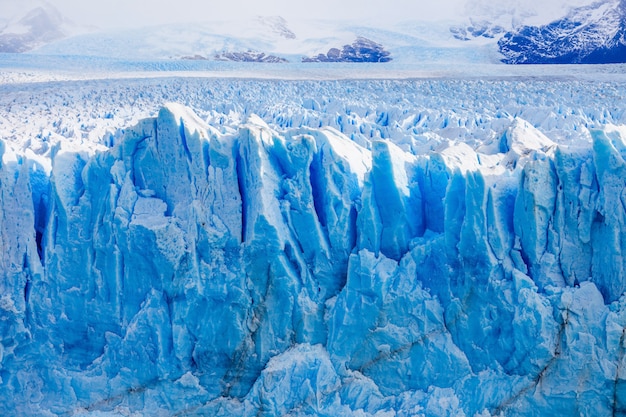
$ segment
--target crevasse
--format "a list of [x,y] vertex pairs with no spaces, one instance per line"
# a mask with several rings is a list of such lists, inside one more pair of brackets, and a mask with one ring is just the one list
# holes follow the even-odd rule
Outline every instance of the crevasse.
[[233,134],[222,134],[182,106],[172,104],[130,129],[114,148],[89,154],[59,143],[47,168],[2,144],[0,175],[0,267],[0,410],[2,415],[295,415],[360,416],[620,415],[626,412],[625,340],[626,326],[624,255],[626,247],[626,130],[615,126],[593,131],[591,146],[571,147],[556,144],[521,119],[515,120],[492,150],[477,151],[456,141],[427,154],[414,155],[386,140],[374,140],[368,150],[332,128],[303,128],[277,132],[253,115]]

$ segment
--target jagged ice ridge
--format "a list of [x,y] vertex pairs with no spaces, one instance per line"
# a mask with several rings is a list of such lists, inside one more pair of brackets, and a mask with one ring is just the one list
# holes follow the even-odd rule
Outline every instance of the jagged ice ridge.
[[[489,128],[502,130],[479,141],[480,123],[447,128],[453,117],[443,117],[427,129],[452,138],[433,135],[430,142],[403,140],[394,121],[411,115],[380,111],[374,122],[378,136],[341,127],[278,124],[269,111],[271,126],[257,115],[232,116],[227,127],[211,112],[207,123],[188,107],[168,103],[158,113],[102,141],[109,146],[81,146],[78,140],[58,140],[36,153],[2,140],[0,174],[0,238],[3,250],[0,259],[0,409],[3,415],[291,415],[366,416],[613,415],[625,412],[624,336],[626,326],[624,256],[626,128],[610,124],[624,114],[596,109],[605,118],[601,124],[584,112],[555,112],[537,123],[541,130],[519,117],[505,116]],[[551,139],[542,132],[567,126],[572,116],[580,136]],[[323,106],[317,101],[305,101],[304,110]],[[489,111],[472,109],[476,119]],[[475,139],[462,142],[463,132]]]

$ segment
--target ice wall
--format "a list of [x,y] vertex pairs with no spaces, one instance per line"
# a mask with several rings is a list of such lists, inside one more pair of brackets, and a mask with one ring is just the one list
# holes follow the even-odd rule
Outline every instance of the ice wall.
[[54,149],[51,167],[33,155],[17,155],[3,144],[0,171],[1,302],[0,307],[0,410],[2,415],[372,415],[425,416],[554,415],[620,415],[626,412],[624,271],[626,156],[626,129],[614,127],[593,131],[593,144],[576,148],[557,145],[521,119],[514,120],[495,145],[477,151],[464,143],[451,142],[430,153],[414,155],[386,140],[373,140],[366,149],[332,128],[294,129],[278,133],[253,115],[233,134],[220,133],[184,107],[172,104],[128,130],[116,147],[91,153],[62,143]]

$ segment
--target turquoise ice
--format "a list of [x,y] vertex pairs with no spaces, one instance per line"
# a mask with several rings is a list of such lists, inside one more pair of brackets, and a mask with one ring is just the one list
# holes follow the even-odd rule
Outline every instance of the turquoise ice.
[[365,147],[332,127],[272,129],[257,116],[250,116],[233,132],[208,125],[186,107],[169,103],[157,115],[127,129],[114,147],[87,150],[67,142],[55,146],[49,165],[2,145],[0,175],[0,267],[0,409],[2,415],[113,415],[376,416],[617,415],[626,412],[626,306],[623,294],[626,289],[626,129],[609,125],[592,131],[592,143],[557,144],[519,117],[491,145],[475,148],[451,140],[428,152],[412,152],[404,145],[376,137]]

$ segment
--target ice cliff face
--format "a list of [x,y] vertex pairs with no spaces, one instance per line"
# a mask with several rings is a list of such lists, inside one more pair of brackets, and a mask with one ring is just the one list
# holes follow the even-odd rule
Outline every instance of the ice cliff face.
[[0,170],[2,266],[0,313],[0,409],[3,415],[112,415],[137,412],[147,415],[389,415],[408,416],[571,415],[606,416],[626,413],[626,320],[625,227],[626,130],[612,127],[594,131],[592,145],[575,147],[560,146],[518,118],[495,144],[477,150],[455,141],[432,152],[415,156],[387,140],[373,140],[366,149],[332,128],[300,128],[278,133],[253,115],[233,134],[221,133],[180,105],[169,105],[129,130],[115,147],[90,153],[61,144],[54,149],[50,167],[3,145]]

